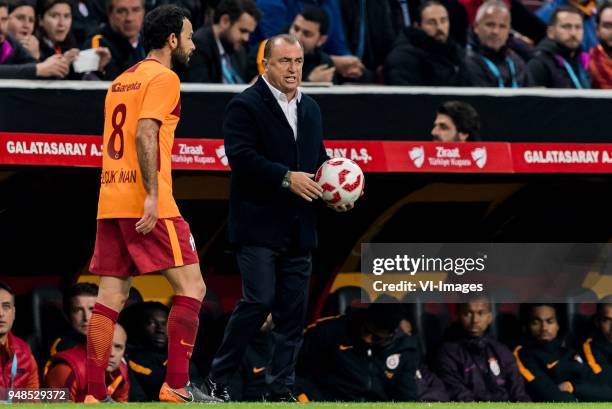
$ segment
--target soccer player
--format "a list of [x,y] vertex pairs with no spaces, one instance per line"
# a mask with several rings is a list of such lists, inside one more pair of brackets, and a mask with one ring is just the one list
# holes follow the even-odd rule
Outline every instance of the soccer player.
[[103,143],[104,150],[95,248],[90,267],[93,273],[101,276],[98,298],[91,317],[87,337],[87,372],[88,394],[84,402],[108,401],[105,377],[115,322],[128,296],[132,276],[158,271],[164,274],[175,292],[168,320],[168,359],[165,380],[159,394],[160,401],[173,402],[211,401],[209,397],[191,384],[188,375],[188,368],[199,324],[198,317],[205,291],[195,244],[188,225],[181,216],[172,195],[171,168],[171,151],[174,139],[174,132],[180,117],[180,81],[173,71],[186,65],[195,48],[192,39],[192,26],[184,9],[168,5],[156,8],[145,17],[144,28],[145,48],[150,51],[146,58],[117,77],[109,88],[106,98]]

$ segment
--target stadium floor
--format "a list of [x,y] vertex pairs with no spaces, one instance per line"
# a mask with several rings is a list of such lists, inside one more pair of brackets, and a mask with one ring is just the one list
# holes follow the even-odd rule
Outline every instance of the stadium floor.
[[[477,407],[489,409],[507,409],[511,408],[538,409],[551,409],[556,407],[583,409],[589,408],[597,409],[610,408],[610,402],[602,403],[421,403],[356,403],[331,402],[327,403],[308,403],[307,409],[325,409],[346,408],[369,409],[389,409],[393,408],[412,409],[465,409]],[[264,403],[244,402],[240,403],[214,404],[217,406],[229,409],[240,408],[238,409],[255,408],[294,408],[300,404],[292,403]],[[76,406],[85,407],[83,404],[63,403],[57,404],[19,404],[18,409],[41,409],[45,408],[54,409],[75,409]],[[131,409],[146,409],[150,408],[159,409],[177,409],[177,404],[147,403],[125,403]],[[91,408],[90,404],[87,407]]]

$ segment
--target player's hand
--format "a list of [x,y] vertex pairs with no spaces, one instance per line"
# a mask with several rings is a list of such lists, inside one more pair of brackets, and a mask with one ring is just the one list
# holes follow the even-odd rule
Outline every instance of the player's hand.
[[346,56],[332,56],[332,60],[337,70],[343,77],[355,79],[360,77],[364,73],[365,67],[361,60],[357,56],[348,55]]
[[328,204],[328,208],[329,207],[337,212],[346,212],[354,208],[354,203],[347,203],[349,204],[340,205],[336,205]]
[[142,218],[135,224],[135,228],[138,233],[145,235],[152,231],[156,224],[158,219],[158,203],[157,196],[147,195],[144,204],[144,213]]
[[67,64],[72,64],[72,63],[78,56],[80,52],[80,50],[76,48],[71,48],[73,49],[68,50],[65,52],[63,54],[64,59],[69,63]]
[[291,181],[290,190],[294,193],[300,196],[304,199],[310,202],[314,199],[321,198],[323,190],[312,178],[316,175],[302,172],[291,172],[290,177]]
[[571,383],[567,381],[564,382],[558,385],[558,387],[560,391],[565,392],[571,393],[571,392],[573,389]]
[[36,64],[36,77],[48,77],[63,78],[68,75],[70,67],[69,63],[60,55],[55,54],[49,57],[43,62]]
[[336,67],[332,66],[330,67],[326,64],[321,64],[313,69],[308,77],[308,82],[332,82]]

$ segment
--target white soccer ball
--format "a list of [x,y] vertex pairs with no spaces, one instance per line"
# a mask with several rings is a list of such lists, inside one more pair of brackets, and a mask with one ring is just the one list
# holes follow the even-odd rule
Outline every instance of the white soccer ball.
[[323,163],[316,173],[315,180],[323,189],[323,200],[332,205],[343,205],[353,203],[360,197],[363,191],[365,181],[363,172],[357,163],[349,159],[343,158],[332,158]]

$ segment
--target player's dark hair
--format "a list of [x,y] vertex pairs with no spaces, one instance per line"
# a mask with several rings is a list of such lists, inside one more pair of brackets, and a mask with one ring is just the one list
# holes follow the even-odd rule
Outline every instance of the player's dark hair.
[[[6,283],[2,281],[0,281],[0,289],[6,291],[14,297],[14,292],[10,286]],[[3,7],[3,2],[4,1],[0,0],[0,7]]]
[[74,4],[72,0],[37,0],[35,10],[36,10],[36,14],[39,20],[42,18],[47,11],[53,7],[58,4],[66,4],[70,6],[72,13],[74,8]]
[[184,9],[174,5],[162,5],[152,10],[145,16],[143,28],[144,46],[146,51],[164,48],[169,36],[174,33],[179,40],[183,25],[184,19],[189,19],[189,13]]
[[403,315],[401,305],[396,302],[387,303],[375,302],[368,307],[366,315],[366,322],[368,322],[376,328],[382,330],[392,332],[396,330]]
[[72,306],[72,301],[74,297],[81,296],[90,296],[97,297],[98,293],[98,285],[91,283],[77,283],[64,293],[63,300],[63,310],[67,317],[69,317]]
[[0,0],[0,7],[2,7],[2,4],[7,4],[8,2],[8,14],[12,13],[15,9],[22,7],[29,7],[33,9],[35,12],[35,5],[33,1],[29,0],[12,0],[8,1]]
[[[7,8],[8,11],[9,8],[9,6],[7,2],[3,0],[0,0],[0,8]],[[11,13],[10,12],[10,11],[7,12]]]
[[415,23],[416,23],[420,24],[422,20],[422,15],[424,10],[432,6],[440,6],[446,8],[440,1],[434,0],[429,0],[425,1],[419,6],[417,15],[415,17]]
[[459,133],[464,133],[468,135],[468,140],[478,140],[478,136],[480,129],[480,119],[477,111],[470,104],[460,101],[447,101],[438,107],[437,113],[449,116],[452,120]]
[[329,25],[329,20],[326,12],[322,8],[312,5],[306,5],[299,14],[306,20],[312,22],[319,24],[319,31],[321,35],[325,35],[328,33]]
[[253,0],[222,0],[215,9],[213,19],[214,24],[218,24],[223,15],[228,15],[229,19],[232,24],[238,20],[243,15],[241,14],[246,13],[253,17],[258,23],[261,18],[261,12],[257,7]]

